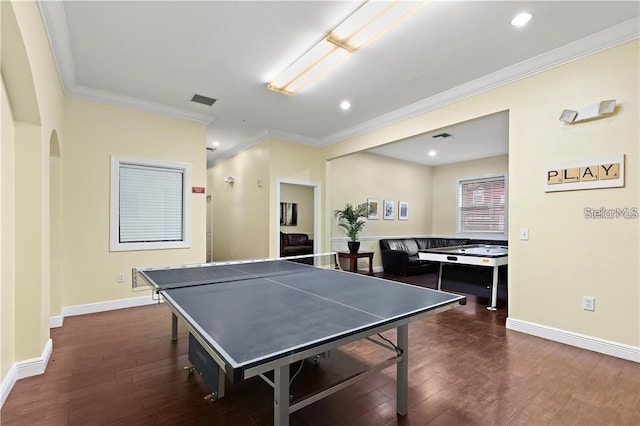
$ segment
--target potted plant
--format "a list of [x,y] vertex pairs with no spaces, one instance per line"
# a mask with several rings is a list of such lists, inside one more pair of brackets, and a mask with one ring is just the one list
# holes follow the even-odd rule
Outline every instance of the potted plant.
[[338,221],[338,226],[343,229],[349,238],[348,245],[350,253],[355,253],[359,250],[360,243],[357,239],[360,232],[364,227],[365,223],[364,219],[368,217],[369,210],[367,202],[355,206],[348,204],[342,209],[334,211],[334,216]]

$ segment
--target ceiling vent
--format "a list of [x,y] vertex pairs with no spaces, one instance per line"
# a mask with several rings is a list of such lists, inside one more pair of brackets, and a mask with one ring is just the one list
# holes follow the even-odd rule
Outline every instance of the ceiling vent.
[[216,101],[216,99],[205,96],[200,95],[198,94],[194,94],[194,95],[191,99],[191,101],[209,106],[212,106]]
[[442,134],[433,135],[432,138],[447,138],[452,137],[452,135],[448,133],[440,133]]

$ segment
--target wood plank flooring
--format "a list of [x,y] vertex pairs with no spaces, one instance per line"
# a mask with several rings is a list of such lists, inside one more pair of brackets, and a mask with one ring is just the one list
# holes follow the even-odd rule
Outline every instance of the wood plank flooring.
[[[506,330],[504,306],[494,313],[485,310],[486,300],[470,297],[468,305],[410,324],[409,381],[409,414],[403,417],[396,415],[395,367],[390,368],[291,415],[292,425],[640,425],[640,364],[622,360]],[[181,325],[178,344],[170,341],[170,311],[164,304],[66,318],[63,327],[51,330],[54,348],[46,374],[17,381],[0,414],[2,426],[22,425],[272,425],[272,389],[259,378],[251,379],[227,389],[227,396],[213,403],[202,400],[208,391],[200,377],[188,375],[182,368],[187,365],[187,333]],[[291,387],[295,397],[350,374],[354,370],[383,359],[387,354],[375,344],[359,342],[332,352],[331,358],[317,364],[306,363]],[[421,276],[405,280],[417,285],[433,286],[435,276]],[[394,331],[387,335],[395,340]]]

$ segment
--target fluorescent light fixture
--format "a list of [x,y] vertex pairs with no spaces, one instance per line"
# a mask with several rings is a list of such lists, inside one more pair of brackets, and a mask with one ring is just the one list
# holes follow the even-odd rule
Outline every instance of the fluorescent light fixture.
[[403,0],[396,0],[388,2],[367,1],[289,67],[279,74],[266,85],[269,89],[290,95],[304,88],[330,71],[348,57],[349,55],[387,31],[426,3],[428,0],[417,1]]
[[287,94],[291,94],[305,87],[329,71],[336,66],[350,54],[349,52],[323,39],[323,40],[314,46],[297,61],[281,73],[272,81],[268,85],[269,89]]
[[351,103],[349,101],[345,100],[341,102],[340,107],[341,109],[346,110],[350,109],[351,105]]
[[353,52],[369,43],[387,31],[424,5],[427,1],[404,1],[397,0],[393,1],[367,1],[351,15],[346,19],[327,35],[327,40]]
[[511,21],[511,25],[518,27],[521,27],[525,25],[532,19],[532,15],[526,11],[515,16]]
[[576,110],[564,110],[558,120],[571,124],[593,119],[599,118],[613,114],[615,112],[616,100],[606,100],[595,104],[579,108]]

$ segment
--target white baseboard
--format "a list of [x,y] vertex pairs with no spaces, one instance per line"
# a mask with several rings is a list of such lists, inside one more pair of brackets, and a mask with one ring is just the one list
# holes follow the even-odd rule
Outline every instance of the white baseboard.
[[17,369],[15,363],[10,369],[6,376],[2,380],[0,383],[0,408],[2,407],[17,380]]
[[[67,317],[101,312],[120,309],[147,305],[159,303],[149,295],[146,296],[101,302],[64,307],[62,311],[62,319]],[[51,317],[50,322],[53,322],[55,317]]]
[[506,324],[506,328],[512,330],[536,336],[561,343],[628,360],[640,363],[640,347],[636,347],[620,343],[610,341],[538,324],[512,318],[507,318]]
[[43,350],[42,356],[26,360],[16,362],[17,375],[17,379],[21,379],[42,374],[45,372],[53,347],[52,339],[49,339],[46,344]]
[[63,326],[64,318],[65,317],[61,314],[59,315],[51,316],[50,319],[50,328],[58,328]]

